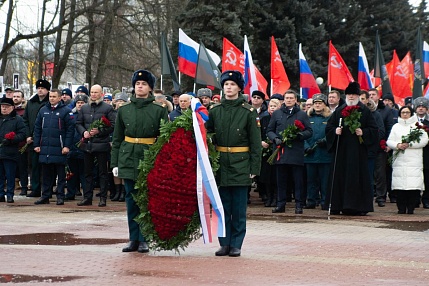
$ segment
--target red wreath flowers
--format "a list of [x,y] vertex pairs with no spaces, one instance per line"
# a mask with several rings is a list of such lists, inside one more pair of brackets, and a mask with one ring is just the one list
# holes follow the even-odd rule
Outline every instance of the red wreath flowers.
[[148,209],[151,215],[155,229],[161,239],[168,240],[177,235],[191,220],[192,215],[197,211],[196,182],[196,145],[192,131],[186,131],[182,128],[178,128],[171,136],[169,140],[161,149],[156,158],[153,169],[149,173],[147,178],[148,190]]

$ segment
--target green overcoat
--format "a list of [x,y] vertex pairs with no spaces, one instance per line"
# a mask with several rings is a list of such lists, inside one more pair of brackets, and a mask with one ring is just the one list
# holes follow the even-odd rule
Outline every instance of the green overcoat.
[[225,152],[221,152],[219,161],[220,167],[217,173],[217,182],[219,186],[247,186],[251,185],[250,175],[259,175],[261,164],[261,135],[257,112],[252,106],[245,102],[244,96],[239,95],[239,98],[234,100],[227,100],[223,98],[220,103],[211,106],[209,112],[209,119],[206,124],[207,131],[210,133],[215,133],[214,138],[214,142],[217,146],[228,147],[249,147],[249,152],[229,153]]
[[118,110],[113,134],[111,156],[111,167],[118,167],[119,174],[118,177],[124,179],[137,180],[139,172],[138,168],[140,160],[144,159],[144,151],[148,149],[151,145],[131,143],[124,141],[125,136],[136,138],[153,138],[158,137],[161,119],[168,121],[168,111],[163,105],[154,101],[154,97],[151,95],[147,98],[136,99],[135,96],[131,97],[131,102],[121,106]]

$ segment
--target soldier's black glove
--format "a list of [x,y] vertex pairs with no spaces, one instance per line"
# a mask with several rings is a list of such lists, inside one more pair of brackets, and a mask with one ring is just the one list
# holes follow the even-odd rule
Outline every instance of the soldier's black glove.
[[308,155],[312,154],[313,152],[314,154],[314,149],[312,148],[306,148],[305,150],[305,154]]
[[281,139],[276,137],[277,138],[273,138],[275,139],[273,140],[275,145],[281,145],[283,143]]
[[320,147],[326,147],[327,145],[326,138],[323,138],[318,140],[317,139],[316,144]]

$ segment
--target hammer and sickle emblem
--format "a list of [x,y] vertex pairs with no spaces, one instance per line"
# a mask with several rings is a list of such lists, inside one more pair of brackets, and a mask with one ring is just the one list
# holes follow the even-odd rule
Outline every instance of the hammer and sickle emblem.
[[331,65],[332,66],[335,68],[340,69],[342,68],[342,64],[341,63],[337,61],[336,55],[332,55],[330,59]]
[[402,68],[401,64],[398,64],[397,68],[396,69],[395,76],[399,76],[404,78],[408,78],[407,77],[404,72]]
[[231,47],[231,49],[227,51],[226,56],[227,59],[226,59],[225,63],[229,63],[235,66],[237,65],[237,59],[236,55],[232,49]]

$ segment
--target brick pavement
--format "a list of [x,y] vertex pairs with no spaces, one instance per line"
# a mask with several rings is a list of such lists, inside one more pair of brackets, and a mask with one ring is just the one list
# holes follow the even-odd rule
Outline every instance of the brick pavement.
[[[0,227],[0,283],[9,280],[16,282],[32,281],[36,284],[43,285],[61,281],[65,285],[218,285],[222,284],[243,285],[363,285],[429,285],[429,210],[417,209],[415,215],[397,215],[395,204],[387,204],[385,208],[375,207],[376,212],[364,217],[331,216],[331,220],[327,220],[326,211],[316,210],[304,210],[304,215],[295,215],[290,204],[285,214],[271,214],[271,208],[264,208],[257,198],[253,197],[249,210],[248,230],[240,258],[215,257],[214,252],[218,248],[217,243],[204,245],[201,239],[193,243],[180,255],[173,252],[161,252],[145,254],[133,253],[122,253],[121,249],[127,240],[127,229],[124,203],[108,202],[108,207],[77,207],[74,202],[68,202],[63,206],[49,205],[33,206],[34,199],[17,197],[14,205],[0,203],[0,213],[2,220]],[[50,235],[55,238],[49,243],[36,238],[39,233],[70,234],[75,238]],[[7,235],[20,235],[33,234],[33,236],[7,238]],[[88,245],[88,239],[97,244]]]

